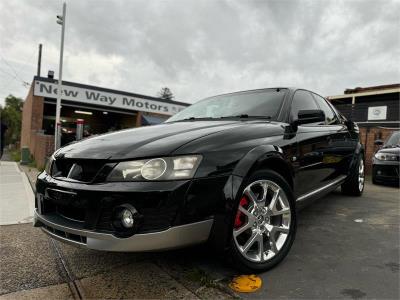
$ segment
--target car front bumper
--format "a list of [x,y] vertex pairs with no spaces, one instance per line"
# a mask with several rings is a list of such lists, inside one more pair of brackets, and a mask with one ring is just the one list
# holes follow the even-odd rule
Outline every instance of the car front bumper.
[[204,220],[199,222],[172,227],[162,231],[142,234],[138,234],[125,238],[119,238],[114,235],[87,230],[77,227],[67,220],[61,223],[60,220],[53,216],[45,216],[41,215],[35,209],[34,218],[34,225],[41,227],[44,232],[53,238],[60,241],[77,246],[96,250],[126,252],[139,252],[165,250],[170,249],[184,247],[190,245],[202,243],[208,239],[213,223],[213,219]]
[[[134,182],[86,184],[57,180],[43,172],[38,177],[36,186],[35,217],[34,225],[41,228],[47,234],[60,241],[97,250],[137,252],[142,251],[154,251],[182,247],[207,241],[213,234],[221,217],[226,215],[225,211],[227,200],[231,199],[232,191],[232,176],[223,176],[189,180],[162,182]],[[141,216],[134,231],[128,234],[120,234],[119,229],[113,226],[114,209],[122,204],[128,204],[137,209]],[[221,225],[225,227],[225,222]]]
[[372,171],[373,173],[373,179],[376,181],[384,183],[399,183],[400,177],[399,170],[400,166],[400,162],[396,161],[386,161],[382,162],[375,159],[374,158]]

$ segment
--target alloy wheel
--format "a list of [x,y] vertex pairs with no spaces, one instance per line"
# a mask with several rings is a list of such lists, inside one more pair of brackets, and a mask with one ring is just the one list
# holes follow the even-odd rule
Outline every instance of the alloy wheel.
[[277,184],[269,180],[259,180],[250,184],[245,188],[239,204],[237,213],[235,219],[233,231],[233,237],[237,248],[243,257],[250,261],[263,263],[275,257],[283,247],[289,235],[291,222],[291,213],[289,201],[283,189]]
[[360,192],[363,191],[365,178],[364,169],[364,162],[362,158],[361,157],[359,164],[359,172],[358,176],[359,190]]

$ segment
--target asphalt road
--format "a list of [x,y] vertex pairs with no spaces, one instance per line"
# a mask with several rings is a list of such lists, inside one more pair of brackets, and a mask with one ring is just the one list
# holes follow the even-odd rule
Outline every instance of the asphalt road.
[[264,285],[260,292],[249,295],[243,295],[244,298],[292,298],[317,299],[336,298],[359,299],[363,298],[392,299],[399,299],[399,212],[400,196],[398,188],[385,187],[368,184],[362,197],[345,197],[339,191],[332,193],[300,212],[299,223],[296,240],[286,260],[276,268],[261,275]]
[[339,192],[334,192],[300,212],[297,237],[292,249],[285,261],[271,271],[259,275],[263,280],[263,287],[255,293],[236,295],[229,291],[228,284],[232,277],[239,274],[203,246],[161,253],[107,253],[76,248],[53,241],[43,234],[40,229],[34,228],[29,224],[0,226],[0,294],[0,298],[8,299],[23,298],[29,299],[58,298],[175,298],[183,299],[204,298],[229,298],[234,297],[267,299],[286,298],[345,298],[349,299],[374,298],[399,299],[399,189],[368,184],[363,197],[355,198],[342,196]]

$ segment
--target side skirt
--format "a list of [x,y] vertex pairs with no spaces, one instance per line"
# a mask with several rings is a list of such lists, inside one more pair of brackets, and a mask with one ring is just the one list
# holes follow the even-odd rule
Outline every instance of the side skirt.
[[318,199],[334,190],[341,184],[344,182],[347,176],[343,175],[333,181],[321,187],[303,195],[302,195],[296,199],[296,205],[298,209],[304,208],[306,206],[310,203],[317,199]]

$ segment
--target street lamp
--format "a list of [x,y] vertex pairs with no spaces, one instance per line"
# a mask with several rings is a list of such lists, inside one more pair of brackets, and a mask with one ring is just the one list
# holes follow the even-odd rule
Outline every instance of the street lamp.
[[56,110],[55,131],[55,150],[57,150],[61,145],[61,131],[60,114],[61,108],[62,86],[62,73],[63,59],[64,41],[64,37],[66,17],[66,4],[64,1],[63,6],[62,16],[58,15],[57,16],[57,24],[61,25],[62,26],[61,37],[60,58],[59,63],[59,75],[58,82],[57,97]]

